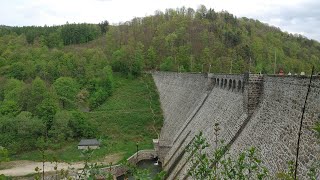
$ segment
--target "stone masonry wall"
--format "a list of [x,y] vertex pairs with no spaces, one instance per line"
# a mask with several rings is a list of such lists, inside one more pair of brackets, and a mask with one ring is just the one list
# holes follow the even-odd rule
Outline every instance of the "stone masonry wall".
[[[207,92],[204,96],[200,96],[200,103],[196,103],[191,112],[183,123],[177,127],[181,129],[176,130],[176,135],[171,137],[171,146],[167,147],[169,151],[164,153],[166,159],[162,160],[164,168],[170,175],[167,179],[175,179],[186,174],[186,160],[188,159],[187,154],[184,154],[185,147],[189,144],[193,137],[201,131],[203,131],[204,135],[207,137],[211,144],[214,144],[213,135],[214,123],[220,123],[220,137],[228,142],[232,139],[240,128],[243,122],[247,119],[247,115],[244,113],[243,104],[243,75],[223,75],[209,74],[207,81],[208,85]],[[163,152],[160,148],[159,153]],[[170,121],[169,119],[165,119],[165,121]],[[160,99],[162,101],[161,96]]]
[[[307,171],[310,166],[315,162],[320,162],[320,143],[318,139],[317,140],[315,132],[313,129],[315,125],[316,122],[320,122],[320,77],[318,76],[313,78],[310,91],[306,105],[306,110],[304,116],[302,128],[301,140],[300,141],[299,166],[298,173],[304,175]],[[320,176],[317,178],[320,179]]]
[[[286,168],[288,160],[295,160],[301,115],[309,81],[309,77],[280,76],[240,75],[223,75],[209,74],[208,77],[198,74],[158,73],[154,78],[160,93],[160,99],[165,115],[165,125],[163,126],[159,142],[164,141],[166,150],[162,151],[160,146],[159,151],[164,156],[162,160],[164,168],[169,172],[168,179],[184,179],[190,166],[185,148],[192,140],[195,135],[202,130],[211,145],[209,152],[213,152],[214,144],[213,128],[215,123],[220,123],[220,138],[231,143],[230,154],[236,154],[252,145],[259,149],[263,161],[273,175]],[[300,146],[298,175],[302,179],[306,178],[307,167],[320,158],[320,147],[312,129],[317,121],[320,121],[320,78],[318,76],[313,78],[310,92],[306,107],[305,117],[303,122]],[[193,93],[188,96],[184,93]]]
[[[305,77],[279,77],[265,76],[263,86],[263,95],[260,105],[253,114],[248,124],[232,146],[230,152],[233,154],[237,154],[242,150],[251,146],[257,147],[261,153],[262,159],[265,164],[273,175],[287,168],[287,163],[291,160],[295,161],[297,146],[298,134],[304,101],[306,96],[309,78]],[[299,169],[298,174],[300,178],[305,179],[308,166],[320,156],[320,147],[316,140],[315,135],[312,129],[316,121],[319,121],[320,105],[320,93],[319,78],[315,78],[312,83],[312,87],[308,101],[303,126],[300,146],[301,150],[299,154]]]
[[170,149],[172,142],[173,137],[175,136],[180,127],[186,120],[189,115],[192,111],[200,102],[201,97],[206,93],[207,89],[207,80],[206,75],[202,74],[177,73],[169,72],[156,72],[152,74],[152,75],[160,95],[161,106],[163,110],[164,114],[164,123],[161,132],[159,140],[159,155],[160,161],[165,156],[166,152]]
[[246,74],[244,80],[244,98],[243,105],[244,109],[248,115],[251,115],[255,110],[259,104],[263,90],[263,76],[258,74]]
[[[192,140],[195,135],[202,131],[204,136],[208,141],[211,146],[209,151],[212,152],[215,144],[214,127],[215,123],[219,123],[220,130],[218,138],[229,142],[240,128],[241,124],[244,122],[247,117],[248,116],[244,113],[242,105],[243,97],[241,92],[234,92],[218,87],[214,87],[208,98],[202,107],[197,114],[186,128],[182,134],[179,138],[174,144],[168,153],[163,164],[165,170],[170,170],[171,176],[170,174],[169,179],[181,179],[187,174],[188,166],[189,165],[187,161],[189,156],[187,152],[181,157],[179,157],[186,147]],[[175,162],[178,160],[180,162]]]

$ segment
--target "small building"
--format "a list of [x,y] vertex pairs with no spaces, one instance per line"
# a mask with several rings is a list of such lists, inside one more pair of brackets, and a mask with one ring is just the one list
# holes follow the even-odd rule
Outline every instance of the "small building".
[[100,147],[100,142],[96,139],[83,139],[79,142],[78,147],[78,149],[86,149],[90,148],[91,149],[99,149]]

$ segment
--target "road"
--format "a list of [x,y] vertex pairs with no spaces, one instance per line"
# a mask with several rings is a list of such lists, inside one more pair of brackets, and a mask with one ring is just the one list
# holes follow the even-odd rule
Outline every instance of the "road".
[[[14,161],[6,162],[1,165],[3,167],[8,167],[8,169],[6,169],[0,170],[0,174],[3,174],[7,176],[23,176],[36,173],[35,168],[37,167],[42,169],[42,162],[37,162],[31,161],[22,160],[18,161]],[[123,156],[122,152],[117,154],[114,154],[106,156],[103,160],[98,162],[98,164],[107,165],[111,164],[109,163],[115,164],[121,160]],[[78,162],[70,164],[61,162],[57,164],[58,171],[62,169],[66,170],[69,168],[80,169],[84,167],[84,163],[82,162]],[[54,168],[56,165],[55,163],[47,162],[45,162],[45,172],[50,172],[55,171]]]

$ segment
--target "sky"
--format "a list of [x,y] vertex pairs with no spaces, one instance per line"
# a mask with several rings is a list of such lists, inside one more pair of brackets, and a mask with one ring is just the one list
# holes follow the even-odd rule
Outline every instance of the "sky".
[[12,26],[42,25],[57,25],[64,24],[68,21],[70,23],[79,23],[83,22],[90,23],[98,23],[104,20],[108,20],[111,24],[115,24],[128,21],[135,17],[142,17],[148,15],[153,15],[156,10],[164,11],[166,8],[190,7],[196,10],[201,4],[206,6],[207,9],[212,8],[216,11],[220,11],[225,10],[233,14],[238,17],[246,17],[256,19],[270,25],[278,27],[283,31],[300,34],[310,39],[314,39],[320,42],[320,0],[156,0],[66,0],[0,0],[0,24]]

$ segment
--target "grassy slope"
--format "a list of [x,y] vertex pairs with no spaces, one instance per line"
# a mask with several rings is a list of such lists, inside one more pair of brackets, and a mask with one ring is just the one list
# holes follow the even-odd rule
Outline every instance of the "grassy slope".
[[[125,159],[136,151],[136,143],[139,142],[139,149],[153,148],[152,141],[153,138],[157,138],[157,132],[159,134],[163,118],[157,91],[153,81],[151,75],[143,75],[142,77],[135,79],[128,79],[116,74],[114,75],[115,84],[115,90],[112,96],[104,104],[94,111],[87,113],[88,118],[93,122],[97,124],[103,143],[103,147],[95,151],[92,159],[97,160],[101,159],[107,155],[115,153],[123,153]],[[68,162],[73,162],[82,160],[81,151],[77,149],[77,142],[70,142],[64,146],[61,150],[50,151],[49,154],[57,156],[60,160]],[[12,158],[14,159],[37,160],[41,160],[41,156],[39,152],[28,152]],[[151,98],[151,106],[155,113],[154,119],[150,106],[150,96]]]

